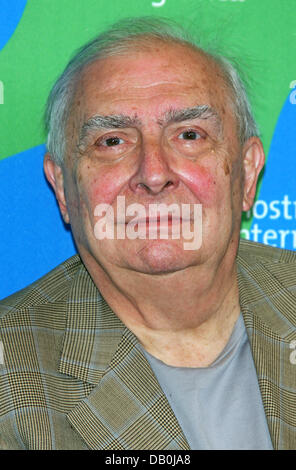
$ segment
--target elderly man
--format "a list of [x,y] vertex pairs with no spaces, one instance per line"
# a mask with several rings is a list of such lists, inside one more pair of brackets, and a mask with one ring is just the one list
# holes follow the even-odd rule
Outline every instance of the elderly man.
[[239,240],[241,213],[252,208],[259,172],[264,164],[264,153],[243,86],[235,69],[227,60],[199,48],[164,20],[134,19],[121,22],[88,44],[76,54],[54,86],[47,106],[48,150],[44,160],[45,173],[54,190],[64,220],[71,226],[79,254],[68,260],[31,286],[2,302],[0,332],[2,344],[0,441],[3,449],[290,449],[296,447],[295,418],[295,362],[291,358],[295,330],[296,286],[295,253]]

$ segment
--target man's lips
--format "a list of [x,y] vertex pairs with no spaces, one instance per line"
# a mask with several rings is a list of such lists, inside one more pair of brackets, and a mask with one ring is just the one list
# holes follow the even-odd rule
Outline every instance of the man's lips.
[[161,216],[157,217],[135,218],[127,218],[123,220],[116,220],[113,222],[117,225],[142,226],[156,225],[159,226],[164,225],[168,225],[170,226],[179,224],[181,225],[185,223],[190,223],[194,221],[190,218],[175,217],[169,216],[167,217]]
[[[166,204],[168,208],[159,208],[142,206],[140,209],[134,209],[132,212],[128,213],[128,209],[129,205],[124,206],[122,211],[118,211],[116,207],[110,213],[105,215],[107,223],[113,223],[117,225],[159,225],[165,224],[174,225],[178,223],[183,224],[193,223],[196,217],[194,206],[197,205],[192,203],[182,203],[181,207],[174,203]],[[174,205],[178,206],[176,208],[170,209]],[[153,206],[158,206],[156,202]],[[163,205],[160,202],[159,205]]]

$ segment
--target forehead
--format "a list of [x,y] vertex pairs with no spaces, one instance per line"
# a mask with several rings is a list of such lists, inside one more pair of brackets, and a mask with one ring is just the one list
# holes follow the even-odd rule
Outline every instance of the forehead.
[[137,115],[151,113],[157,118],[170,109],[174,108],[207,104],[216,109],[222,115],[229,99],[229,92],[226,88],[222,73],[216,63],[201,51],[179,44],[164,44],[156,42],[144,50],[130,50],[126,53],[98,60],[87,67],[82,73],[76,94],[75,105],[79,107],[79,113],[84,120],[95,114],[130,112]]

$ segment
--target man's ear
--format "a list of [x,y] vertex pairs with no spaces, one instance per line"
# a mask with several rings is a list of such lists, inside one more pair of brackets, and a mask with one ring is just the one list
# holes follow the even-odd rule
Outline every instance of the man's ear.
[[54,162],[50,154],[46,153],[44,157],[44,171],[47,179],[54,191],[58,202],[61,213],[65,223],[69,223],[69,216],[66,201],[64,189],[64,180],[63,175],[62,168]]
[[258,179],[260,173],[264,165],[265,160],[265,156],[261,140],[257,137],[251,137],[246,142],[243,147],[243,156],[244,178],[243,206],[243,211],[248,211],[252,206],[254,201]]

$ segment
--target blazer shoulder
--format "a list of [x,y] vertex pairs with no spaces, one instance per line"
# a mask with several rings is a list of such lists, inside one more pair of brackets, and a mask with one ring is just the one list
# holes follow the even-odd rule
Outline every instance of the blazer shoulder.
[[24,309],[32,308],[51,303],[62,301],[67,296],[71,283],[76,273],[82,264],[79,255],[75,255],[62,263],[33,283],[21,290],[7,297],[0,301],[0,320],[9,313],[15,312]]
[[[296,303],[296,298],[295,294],[296,288],[296,252],[248,241],[241,240],[237,260],[241,300],[243,297],[243,292],[247,292],[249,301],[252,297],[252,302],[255,302],[255,296],[259,302],[262,297],[269,298],[269,302],[285,295],[289,300],[291,307],[295,313]],[[295,319],[292,320],[294,325]]]
[[274,263],[278,265],[280,264],[285,265],[291,265],[293,270],[293,264],[296,268],[296,251],[293,251],[275,247],[247,240],[241,239],[240,241],[238,253],[238,262],[242,261],[246,261],[250,264],[270,264]]

